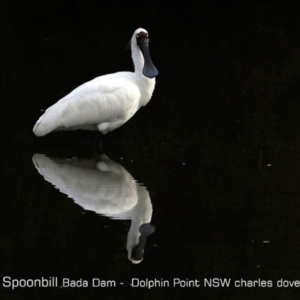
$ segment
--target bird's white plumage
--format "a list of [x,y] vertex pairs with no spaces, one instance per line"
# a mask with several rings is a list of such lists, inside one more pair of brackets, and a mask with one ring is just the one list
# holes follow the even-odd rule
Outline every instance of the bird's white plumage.
[[128,259],[133,262],[131,258],[132,249],[138,244],[140,234],[139,229],[142,224],[150,223],[152,216],[153,209],[149,193],[145,187],[137,183],[125,168],[117,163],[111,160],[105,155],[101,155],[101,162],[94,159],[79,159],[75,158],[69,159],[62,159],[50,158],[42,154],[35,154],[33,157],[33,162],[37,170],[44,178],[47,181],[54,185],[58,190],[74,200],[76,204],[80,205],[83,209],[92,211],[114,219],[127,220],[131,220],[131,225],[128,233],[127,240]]
[[131,42],[132,57],[134,64],[135,72],[120,72],[98,77],[78,87],[55,104],[47,109],[34,126],[33,131],[37,136],[43,136],[53,131],[82,129],[89,130],[98,130],[104,133],[114,130],[130,119],[140,107],[146,105],[151,98],[155,85],[155,78],[149,78],[144,76],[142,72],[144,64],[144,58],[135,38],[137,33],[143,32],[148,33],[145,29],[139,28],[134,33]]
[[136,205],[138,197],[137,194],[137,185],[129,173],[120,165],[111,160],[106,156],[102,154],[101,161],[98,162],[92,159],[51,159],[42,154],[34,154],[33,159],[34,165],[42,176],[62,192],[74,200],[75,203],[87,210],[95,211],[96,213],[101,214],[115,218],[119,218],[119,214],[126,212]]

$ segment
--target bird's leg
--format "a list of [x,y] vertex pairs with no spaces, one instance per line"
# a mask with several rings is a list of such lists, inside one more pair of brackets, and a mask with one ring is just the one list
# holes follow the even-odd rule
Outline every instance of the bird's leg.
[[92,149],[98,153],[100,156],[103,152],[102,141],[103,134],[99,131],[97,131],[97,133],[95,135],[91,145]]

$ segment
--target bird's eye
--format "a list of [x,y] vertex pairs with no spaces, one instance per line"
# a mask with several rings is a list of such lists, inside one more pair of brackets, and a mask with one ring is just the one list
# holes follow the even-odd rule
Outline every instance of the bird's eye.
[[136,38],[139,38],[139,34],[138,35],[137,33]]

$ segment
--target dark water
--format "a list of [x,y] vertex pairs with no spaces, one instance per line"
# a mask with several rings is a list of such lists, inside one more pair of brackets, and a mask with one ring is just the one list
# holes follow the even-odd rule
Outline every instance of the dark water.
[[[300,31],[298,16],[300,5],[275,2],[271,5],[245,1],[238,4],[202,3],[200,7],[179,3],[170,5],[146,1],[141,3],[105,2],[50,2],[42,7],[33,3],[28,6],[17,1],[3,4],[1,57],[2,141],[2,197],[0,213],[1,227],[0,243],[1,257],[2,299],[119,299],[126,297],[143,299],[172,297],[176,299],[248,299],[279,296],[283,299],[297,299],[297,287],[277,287],[277,280],[299,281],[300,219],[300,121],[299,117],[300,105]],[[88,132],[60,132],[41,138],[35,138],[31,130],[42,111],[78,85],[99,75],[131,68],[130,51],[123,51],[134,30],[141,25],[150,31],[152,59],[160,72],[152,101],[122,127],[104,137],[103,148],[107,158],[96,157],[89,146],[94,134]],[[37,288],[5,288],[2,283],[5,276],[15,279],[34,279],[58,277],[59,287]],[[146,238],[143,261],[139,264],[129,262],[131,248],[139,241],[138,226],[150,222],[156,230]],[[169,282],[170,287],[138,288],[130,286],[133,278]],[[88,281],[89,287],[61,288],[63,278]],[[231,279],[229,287],[204,287],[204,279]],[[116,281],[116,287],[91,287],[92,278]],[[199,280],[200,287],[172,287],[176,277],[185,282]],[[247,280],[243,287],[237,286],[241,279]]]

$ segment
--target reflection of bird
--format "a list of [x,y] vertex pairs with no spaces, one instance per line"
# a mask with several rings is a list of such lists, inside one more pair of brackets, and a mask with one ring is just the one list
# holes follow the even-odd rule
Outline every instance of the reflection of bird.
[[33,132],[38,136],[43,136],[53,131],[82,129],[89,130],[98,130],[101,132],[106,133],[119,127],[131,118],[141,106],[146,105],[152,96],[155,84],[155,77],[159,74],[156,68],[152,63],[149,52],[149,42],[148,33],[145,29],[139,28],[134,33],[131,40],[132,57],[134,64],[135,72],[120,72],[98,77],[80,86],[74,90],[48,109],[39,119],[33,128]]
[[111,160],[105,154],[101,155],[101,159],[98,163],[95,159],[79,159],[75,158],[69,159],[51,159],[42,154],[35,154],[33,157],[34,164],[40,174],[63,193],[74,199],[74,202],[85,209],[116,219],[131,219],[131,226],[128,235],[127,242],[128,258],[134,263],[138,263],[142,261],[146,238],[150,234],[154,232],[154,226],[150,224],[152,213],[152,204],[148,192],[145,187],[138,184],[132,177],[122,166]]

